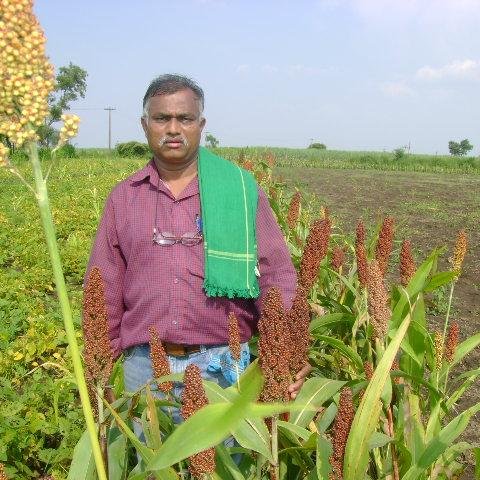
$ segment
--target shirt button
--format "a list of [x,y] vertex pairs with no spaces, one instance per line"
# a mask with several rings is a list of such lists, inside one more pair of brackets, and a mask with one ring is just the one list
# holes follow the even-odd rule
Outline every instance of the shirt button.
[[177,278],[175,278],[174,281],[175,284],[178,284],[179,283],[179,279]]
[[175,320],[173,321],[172,322],[173,325],[177,325],[178,323],[179,322]]

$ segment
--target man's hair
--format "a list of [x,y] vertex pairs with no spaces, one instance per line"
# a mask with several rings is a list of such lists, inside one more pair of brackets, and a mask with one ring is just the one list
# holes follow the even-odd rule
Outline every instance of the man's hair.
[[147,90],[143,99],[143,117],[148,118],[148,104],[151,97],[158,95],[163,95],[172,94],[187,89],[191,90],[195,95],[199,103],[200,111],[202,113],[204,106],[204,94],[202,88],[193,80],[184,76],[176,74],[166,74],[159,76],[152,80]]

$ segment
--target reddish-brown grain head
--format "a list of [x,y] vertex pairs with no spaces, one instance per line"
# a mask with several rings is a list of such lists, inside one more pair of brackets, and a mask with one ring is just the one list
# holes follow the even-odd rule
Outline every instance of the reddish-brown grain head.
[[275,287],[271,287],[267,293],[264,302],[260,319],[258,324],[259,336],[258,346],[259,360],[259,364],[264,377],[264,385],[260,397],[263,402],[281,401],[286,400],[288,396],[288,387],[290,383],[290,364],[292,348],[289,327],[284,310],[282,297],[279,289]]
[[104,387],[108,382],[113,366],[113,353],[109,337],[109,331],[104,285],[99,267],[93,267],[90,272],[88,280],[84,291],[83,306],[84,357],[86,368],[86,378],[91,383],[99,383]]
[[408,240],[404,240],[401,245],[400,260],[400,271],[401,283],[405,288],[411,279],[414,275],[416,271],[416,266],[413,257],[411,249],[411,242]]
[[380,271],[384,277],[388,267],[388,265],[393,246],[394,230],[394,219],[391,217],[386,217],[383,222],[380,230],[375,252],[375,258],[379,265]]
[[321,262],[327,253],[331,232],[331,221],[328,215],[323,219],[314,221],[308,234],[301,261],[299,275],[299,283],[309,291],[317,279],[318,272]]
[[391,312],[389,306],[389,300],[382,273],[376,260],[372,260],[368,265],[368,283],[367,287],[368,295],[368,309],[370,316],[370,321],[373,328],[373,333],[375,338],[383,339],[388,331],[388,323],[391,316]]
[[231,312],[228,317],[228,326],[229,348],[231,353],[234,360],[239,361],[241,353],[240,333],[238,324],[238,320],[233,312]]
[[[150,344],[150,356],[154,378],[157,379],[163,376],[170,375],[171,371],[168,359],[160,338],[155,326],[149,326]],[[157,383],[159,389],[166,393],[172,390],[173,386],[173,382],[168,381],[168,382]]]
[[357,266],[357,273],[359,280],[359,282],[362,287],[366,287],[368,282],[368,270],[367,266],[368,264],[367,259],[365,242],[366,234],[365,227],[362,221],[359,221],[357,225],[356,232],[355,250]]

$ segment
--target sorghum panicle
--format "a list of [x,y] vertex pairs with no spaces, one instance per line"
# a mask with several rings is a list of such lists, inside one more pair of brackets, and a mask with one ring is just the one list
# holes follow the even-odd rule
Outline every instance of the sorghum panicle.
[[299,284],[291,308],[286,315],[290,333],[290,342],[293,348],[291,354],[290,370],[293,377],[304,367],[308,364],[308,353],[310,345],[310,334],[309,330],[310,316],[310,307],[307,300],[307,291]]
[[238,324],[238,320],[233,312],[231,312],[228,317],[228,325],[229,347],[230,351],[234,360],[238,361],[240,360],[241,350],[240,333]]
[[440,370],[442,366],[443,362],[443,349],[444,347],[443,342],[443,338],[442,333],[438,332],[437,330],[434,334],[434,350],[435,364],[435,368],[436,370]]
[[371,362],[364,362],[364,370],[367,380],[371,380],[371,379],[373,376],[374,371],[373,366]]
[[375,258],[378,262],[380,270],[384,277],[388,268],[388,264],[392,250],[393,246],[394,228],[394,219],[391,217],[386,217],[383,222],[380,230],[375,252]]
[[264,378],[264,385],[260,397],[262,402],[285,401],[288,397],[288,387],[290,384],[290,364],[292,348],[291,340],[289,332],[289,327],[284,310],[283,302],[280,290],[275,287],[271,287],[267,293],[264,302],[262,311],[258,325],[259,335],[258,347],[259,365],[262,371]]
[[113,366],[113,353],[109,337],[109,331],[104,285],[99,267],[93,267],[90,272],[88,280],[84,290],[83,305],[84,358],[86,367],[86,377],[88,383],[100,384],[104,386],[108,384],[109,379]]
[[357,267],[357,271],[359,282],[362,287],[366,287],[368,282],[368,274],[366,250],[365,244],[365,240],[366,236],[365,227],[362,221],[359,221],[357,225],[356,232],[355,250],[356,256]]
[[287,216],[287,225],[291,230],[295,228],[297,224],[299,218],[300,210],[300,205],[301,195],[299,191],[296,191],[291,200],[289,206]]
[[4,466],[1,462],[0,464],[0,480],[8,480],[8,478],[6,474],[4,468]]
[[462,267],[467,248],[467,236],[465,230],[461,229],[458,233],[452,261],[453,269],[459,273],[461,272]]
[[338,272],[339,272],[340,268],[343,264],[345,259],[345,251],[341,248],[337,246],[338,247],[335,247],[332,253],[331,264],[332,269]]
[[456,322],[454,322],[450,325],[446,341],[444,354],[445,358],[448,363],[452,363],[454,359],[456,350],[458,344],[459,338],[459,324]]
[[[37,140],[36,129],[43,124],[45,119],[49,112],[48,103],[48,97],[54,87],[54,71],[45,54],[45,36],[33,12],[33,2],[29,0],[2,0],[0,50],[0,135],[4,135],[17,147],[22,146],[25,141]],[[0,162],[4,162],[4,149],[2,149]]]
[[243,164],[243,167],[244,169],[249,171],[252,172],[254,171],[254,166],[253,162],[249,160],[245,160]]
[[368,309],[370,316],[370,321],[372,325],[375,338],[383,339],[388,331],[388,323],[391,316],[391,312],[388,303],[389,303],[388,294],[380,268],[376,260],[372,260],[368,265],[368,283],[367,287],[368,297]]
[[[184,379],[184,387],[181,398],[182,402],[181,413],[182,417],[186,420],[200,409],[208,404],[208,400],[203,387],[200,368],[194,364],[189,364],[185,370]],[[203,475],[215,472],[215,450],[213,447],[193,455],[189,459],[189,472],[196,478],[202,478]]]
[[400,260],[400,271],[401,283],[405,288],[411,279],[414,275],[416,271],[416,266],[413,257],[411,249],[411,242],[408,240],[404,240],[401,245]]
[[341,480],[343,477],[343,463],[346,444],[353,420],[355,413],[351,389],[345,386],[341,391],[338,409],[333,428],[333,439],[332,443],[333,447],[333,452],[330,458],[330,461],[333,471],[330,479]]
[[311,289],[317,278],[319,268],[322,260],[326,255],[330,238],[331,230],[331,221],[328,215],[323,219],[314,221],[307,237],[306,242],[301,261],[299,275],[299,283],[306,288],[307,292]]
[[[163,376],[170,375],[171,371],[169,362],[167,356],[156,328],[153,325],[149,327],[150,345],[150,354],[154,378],[157,379]],[[157,383],[159,389],[165,393],[171,391],[173,387],[173,382],[167,381],[168,382]]]
[[[398,360],[394,360],[391,367],[391,371],[398,370],[400,369],[400,366]],[[401,382],[401,378],[399,377],[393,377],[393,380],[395,384],[400,384]]]
[[272,152],[270,151],[266,153],[265,158],[265,162],[272,168],[275,166],[276,160],[275,154]]

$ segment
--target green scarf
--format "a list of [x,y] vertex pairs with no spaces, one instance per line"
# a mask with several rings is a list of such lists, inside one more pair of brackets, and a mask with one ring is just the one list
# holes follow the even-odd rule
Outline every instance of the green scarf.
[[249,298],[257,298],[259,294],[259,287],[256,274],[257,270],[256,215],[258,200],[258,188],[256,182],[250,173],[236,165],[212,153],[207,149],[200,147],[199,154],[198,171],[205,255],[205,272],[204,289],[208,297]]

